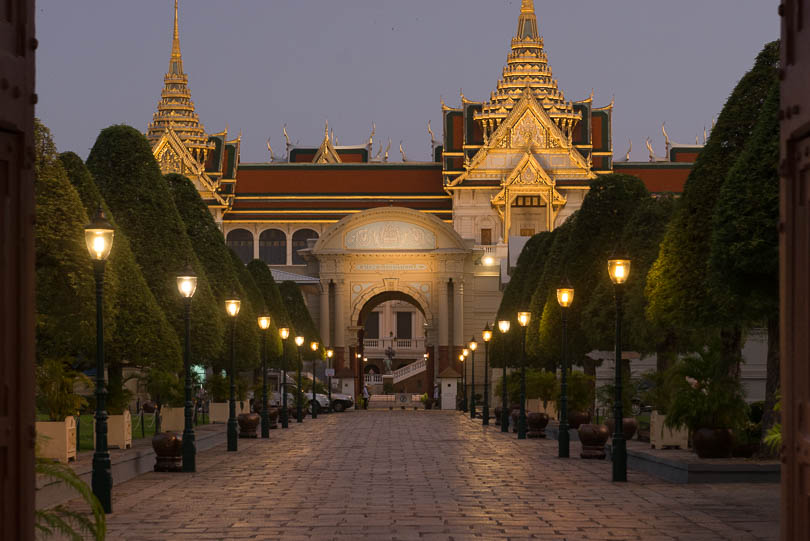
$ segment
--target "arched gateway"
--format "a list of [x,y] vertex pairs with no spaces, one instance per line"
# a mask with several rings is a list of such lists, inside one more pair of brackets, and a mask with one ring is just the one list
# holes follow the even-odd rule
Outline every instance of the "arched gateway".
[[[322,339],[335,350],[336,377],[355,379],[355,393],[359,390],[363,373],[362,358],[364,351],[363,329],[367,316],[377,305],[390,300],[404,301],[414,306],[424,317],[424,339],[421,345],[427,377],[426,391],[432,387],[433,377],[448,367],[455,367],[456,352],[474,335],[478,337],[485,324],[495,313],[500,300],[498,267],[487,263],[483,250],[462,239],[451,225],[424,213],[403,207],[382,207],[347,216],[329,228],[307,252],[311,263],[315,264],[320,281],[320,308],[318,316]],[[413,344],[391,337],[391,347]],[[383,336],[379,346],[387,344]]]

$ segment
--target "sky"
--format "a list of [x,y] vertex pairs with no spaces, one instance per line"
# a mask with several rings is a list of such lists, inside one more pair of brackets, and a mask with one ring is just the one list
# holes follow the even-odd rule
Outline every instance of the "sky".
[[[180,38],[185,70],[199,117],[209,134],[228,128],[233,137],[242,131],[242,162],[268,162],[267,137],[277,155],[284,155],[283,124],[295,144],[319,146],[327,119],[341,145],[364,145],[375,122],[377,140],[391,141],[390,161],[400,161],[400,140],[410,162],[430,159],[429,120],[438,139],[441,135],[441,98],[450,106],[459,106],[461,89],[468,100],[487,100],[501,74],[518,21],[521,0],[180,0]],[[538,23],[552,70],[567,100],[585,100],[593,89],[595,106],[607,105],[614,96],[613,141],[615,157],[622,160],[632,139],[632,160],[648,160],[644,139],[650,137],[658,154],[664,155],[663,121],[673,142],[693,144],[718,114],[737,81],[748,70],[764,44],[779,37],[778,0],[535,0]],[[156,109],[171,51],[174,0],[38,0],[37,116],[52,130],[58,149],[87,156],[101,128],[125,122],[144,132]]]

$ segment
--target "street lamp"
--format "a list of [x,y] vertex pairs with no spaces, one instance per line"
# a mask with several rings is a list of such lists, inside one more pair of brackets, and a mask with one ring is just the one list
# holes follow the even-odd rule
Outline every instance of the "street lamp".
[[298,424],[303,422],[302,399],[303,392],[302,391],[302,381],[301,376],[302,358],[301,347],[305,340],[303,336],[296,336],[294,340],[298,350],[298,355],[297,378],[298,383],[296,399],[296,410],[297,416],[296,420]]
[[627,482],[627,462],[626,443],[623,431],[622,392],[621,341],[621,322],[623,314],[623,286],[629,275],[631,263],[630,259],[615,258],[608,261],[608,269],[610,278],[614,285],[614,292],[616,311],[615,356],[615,378],[614,417],[615,428],[613,436],[612,466],[612,481],[617,482]]
[[112,513],[111,498],[112,485],[111,464],[107,443],[107,416],[105,400],[107,392],[105,387],[104,374],[103,311],[103,289],[105,262],[111,251],[114,235],[114,229],[104,216],[103,210],[99,207],[91,223],[85,227],[85,239],[87,248],[93,263],[96,290],[97,342],[97,350],[96,354],[97,366],[96,395],[97,401],[95,418],[96,422],[96,442],[92,465],[92,489],[106,513]]
[[568,372],[567,361],[567,312],[574,299],[574,290],[567,282],[557,290],[557,299],[561,308],[562,320],[561,382],[561,391],[558,445],[558,458],[569,458],[569,434],[567,394],[567,376]]
[[[316,377],[317,357],[314,357],[312,363],[312,394],[311,415],[312,419],[317,419],[317,412],[318,404],[316,398],[316,388],[315,390]],[[310,345],[312,351],[315,352],[318,350],[319,344],[317,341],[312,341]]]
[[326,352],[329,373],[328,371],[327,376],[327,383],[328,387],[327,392],[329,404],[328,412],[332,412],[331,387],[331,374],[332,366],[331,361],[335,352],[332,348],[328,348]]
[[475,392],[475,359],[474,355],[478,345],[473,335],[470,342],[469,341],[468,347],[471,352],[471,407],[470,411],[471,415],[471,420],[475,418],[476,411]]
[[229,374],[230,391],[229,404],[229,417],[227,425],[227,451],[237,451],[237,425],[235,405],[235,335],[236,317],[240,310],[241,302],[234,292],[231,298],[225,301],[226,312],[231,319],[231,360]]
[[[502,402],[501,425],[501,432],[508,432],[509,418],[507,385],[506,358],[502,359],[503,364],[502,369]],[[503,336],[510,330],[511,324],[509,320],[498,320],[498,326],[499,330]]]
[[270,327],[271,319],[269,315],[264,315],[257,318],[259,328],[263,331],[262,336],[263,347],[262,348],[262,397],[261,420],[261,438],[269,438],[269,414],[267,408],[267,369],[266,365],[267,361],[267,331]]
[[[466,365],[463,365],[464,367],[465,376],[463,381],[464,385],[464,401],[463,405],[464,405],[463,411],[466,413],[468,411],[468,407],[469,403],[467,399],[467,387],[469,384],[469,378],[466,378]],[[463,348],[462,352],[465,362],[470,353],[469,348]]]
[[286,352],[287,340],[290,334],[290,329],[286,327],[279,328],[279,333],[282,340],[282,344],[283,348],[282,353],[282,384],[281,388],[282,396],[282,406],[280,414],[281,420],[281,425],[282,429],[288,428],[288,418],[287,399],[286,386],[287,382],[286,367]]
[[485,344],[485,370],[484,393],[483,416],[482,426],[489,426],[489,372],[488,361],[489,357],[488,350],[488,344],[492,337],[492,332],[487,321],[483,331],[482,332],[482,338]]
[[459,360],[461,364],[461,399],[459,403],[459,407],[463,412],[467,412],[466,399],[465,372],[464,362],[465,360],[465,356],[463,353],[459,355]]
[[521,342],[522,348],[521,368],[520,399],[520,411],[518,423],[518,439],[525,439],[527,426],[526,421],[526,357],[525,349],[526,331],[531,318],[531,312],[523,311],[517,314],[518,322],[523,329]]
[[190,324],[191,302],[197,286],[197,277],[190,265],[187,266],[183,273],[177,277],[176,282],[178,290],[184,301],[184,311],[185,333],[183,362],[185,375],[185,408],[184,413],[185,421],[182,442],[182,472],[196,472],[196,453],[195,436],[192,419],[193,414],[192,393],[192,385],[190,355]]

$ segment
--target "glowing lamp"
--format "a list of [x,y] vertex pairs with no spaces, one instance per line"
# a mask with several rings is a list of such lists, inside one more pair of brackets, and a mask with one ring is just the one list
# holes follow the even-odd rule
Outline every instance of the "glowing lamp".
[[305,340],[306,339],[302,336],[296,336],[294,340],[296,345],[299,347],[302,346]]
[[316,341],[312,341],[310,345],[310,347],[312,351],[316,351],[318,349],[319,345],[320,344]]
[[517,318],[520,325],[520,326],[525,327],[528,325],[531,319],[531,313],[526,311],[522,311],[524,312],[518,312]]
[[574,297],[574,289],[569,287],[557,288],[557,298],[559,305],[563,308],[568,308],[572,304]]
[[107,220],[102,209],[99,207],[96,214],[91,223],[85,226],[85,239],[87,248],[90,255],[93,260],[104,261],[108,258],[113,244],[114,230],[112,226]]
[[509,331],[511,326],[511,324],[509,320],[499,320],[498,323],[498,327],[501,333],[505,333]]
[[258,326],[263,330],[267,330],[270,326],[271,320],[270,316],[262,316],[258,317]]
[[484,342],[488,342],[491,340],[492,336],[492,332],[488,324],[488,322],[485,326],[484,330],[482,332],[482,338]]
[[334,354],[334,350],[330,348],[328,350],[327,348],[326,354],[327,358],[331,359],[332,358]]
[[469,342],[468,346],[471,351],[475,351],[477,348],[477,342],[476,342],[474,337],[472,337],[470,342]]
[[231,317],[236,317],[240,310],[241,304],[240,300],[234,296],[234,297],[225,301],[225,306],[227,314]]
[[284,340],[285,340],[289,337],[290,333],[290,329],[286,327],[283,327],[279,329],[279,331],[280,337]]
[[631,263],[630,259],[612,259],[608,261],[608,269],[610,278],[614,284],[623,284],[627,279],[629,275]]
[[197,286],[197,277],[189,265],[183,273],[177,277],[176,281],[178,290],[182,297],[187,298],[193,297]]

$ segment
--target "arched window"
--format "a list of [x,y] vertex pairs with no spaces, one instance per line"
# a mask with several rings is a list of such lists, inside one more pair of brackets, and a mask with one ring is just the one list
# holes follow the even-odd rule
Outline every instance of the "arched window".
[[262,261],[270,265],[286,265],[286,254],[287,242],[286,235],[283,231],[276,229],[269,229],[262,232],[259,239],[259,256]]
[[307,246],[307,241],[310,239],[318,239],[318,234],[314,230],[308,229],[302,229],[297,231],[293,234],[292,245],[292,265],[302,265],[306,263],[304,259],[298,254],[298,250],[305,249]]
[[228,232],[226,239],[227,246],[233,250],[244,264],[246,264],[253,259],[253,248],[254,242],[252,233],[244,229],[235,229]]

